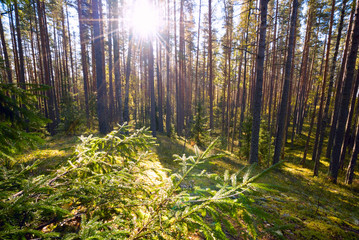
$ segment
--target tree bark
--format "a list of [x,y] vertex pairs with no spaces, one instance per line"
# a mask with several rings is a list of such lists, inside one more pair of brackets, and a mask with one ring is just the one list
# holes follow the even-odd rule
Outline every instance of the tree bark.
[[85,110],[86,114],[87,124],[88,128],[90,126],[89,109],[89,83],[88,72],[87,57],[86,44],[87,40],[85,38],[85,29],[83,15],[82,10],[83,12],[83,6],[82,8],[83,3],[82,0],[78,0],[78,11],[80,39],[81,55],[82,70],[83,74],[83,79],[84,83],[83,84],[84,88],[85,102]]
[[260,0],[260,25],[259,32],[258,49],[256,63],[256,81],[255,86],[254,101],[252,113],[253,118],[252,125],[251,141],[249,162],[250,164],[258,162],[259,133],[260,129],[260,115],[262,99],[263,72],[264,70],[264,56],[266,40],[267,16],[267,12],[268,0]]
[[209,75],[209,92],[210,110],[210,129],[214,129],[213,109],[213,100],[214,102],[213,93],[213,63],[212,37],[212,0],[208,0],[208,17],[209,27],[208,25],[209,31],[208,42],[209,46],[208,47]]
[[97,112],[99,124],[99,130],[101,134],[105,134],[109,132],[110,129],[108,119],[107,98],[107,94],[106,81],[103,76],[104,76],[104,72],[103,53],[104,50],[101,43],[104,37],[101,33],[100,24],[101,18],[100,20],[99,8],[102,7],[101,0],[92,0],[92,4],[93,26],[94,36],[93,43],[95,52],[96,74],[97,98]]
[[320,151],[321,146],[319,141],[320,135],[323,135],[324,133],[322,129],[323,125],[323,109],[325,98],[326,83],[327,75],[329,64],[329,58],[331,42],[331,39],[333,23],[335,8],[335,0],[332,0],[332,8],[331,13],[329,30],[328,37],[327,49],[324,73],[323,74],[323,81],[322,86],[321,97],[320,106],[318,114],[318,120],[316,134],[315,143],[314,145],[312,159],[315,163],[313,172],[314,176],[318,176],[318,172],[320,160],[320,155],[321,149]]
[[4,31],[2,23],[2,17],[0,14],[0,34],[2,46],[2,48],[4,56],[6,71],[7,75],[8,83],[12,84],[13,83],[12,76],[12,72],[10,63],[8,54],[7,49],[4,33]]
[[115,87],[116,91],[115,95],[117,104],[117,113],[120,125],[121,124],[123,123],[122,100],[122,91],[121,89],[122,87],[120,75],[120,67],[119,46],[119,35],[118,18],[119,10],[118,5],[118,1],[114,1],[113,8],[113,15],[114,19],[113,24],[113,44],[114,49],[113,51],[114,61],[114,65]]
[[157,40],[157,45],[156,50],[157,48],[157,55],[156,53],[157,59],[156,57],[157,73],[157,79],[158,99],[158,103],[157,107],[158,111],[158,131],[161,133],[163,133],[163,108],[162,110],[163,102],[163,95],[162,76],[162,53],[160,43],[159,45]]
[[131,64],[132,45],[132,29],[130,29],[129,37],[128,42],[128,50],[126,66],[126,72],[125,87],[125,91],[124,110],[124,121],[128,123],[130,121],[129,114],[129,88],[130,82]]
[[148,74],[150,92],[151,110],[151,118],[150,116],[151,122],[151,126],[152,136],[155,137],[156,135],[156,105],[155,98],[154,79],[154,63],[153,48],[151,40],[149,40],[148,45],[148,70],[149,76]]
[[170,74],[170,15],[169,17],[170,11],[169,0],[167,0],[167,27],[166,46],[166,87],[167,91],[166,96],[166,132],[168,137],[172,136],[171,135],[171,93]]
[[327,146],[326,157],[327,158],[329,159],[331,155],[331,151],[333,146],[338,117],[339,111],[339,107],[341,100],[341,93],[343,77],[347,59],[349,45],[350,43],[351,32],[352,26],[355,9],[353,6],[349,19],[349,21],[347,33],[343,56],[342,59],[340,72],[337,78],[336,89],[334,108],[331,121],[331,127]]
[[342,93],[342,99],[339,112],[338,124],[332,153],[330,165],[330,170],[329,175],[332,182],[335,183],[337,182],[338,173],[339,169],[339,161],[341,149],[343,143],[344,133],[349,111],[348,107],[350,99],[351,89],[352,84],[354,76],[354,72],[357,55],[359,43],[359,0],[356,0],[356,8],[354,22],[351,39],[352,43],[349,52],[346,67],[346,73],[344,78],[344,82]]
[[18,44],[17,43],[19,55],[19,77],[20,87],[24,89],[26,89],[25,80],[25,70],[24,66],[25,66],[23,49],[22,44],[22,40],[20,28],[20,22],[19,17],[18,4],[17,0],[14,0],[15,19],[16,25],[17,40]]
[[288,101],[289,89],[291,73],[293,52],[293,49],[295,41],[295,36],[297,17],[298,4],[298,0],[293,0],[292,13],[291,15],[290,28],[288,43],[287,56],[285,67],[284,80],[282,92],[282,96],[281,100],[280,107],[278,114],[277,127],[275,145],[275,150],[273,160],[273,165],[279,162],[283,142],[286,117],[288,106]]
[[354,176],[354,171],[356,164],[359,152],[359,123],[356,128],[356,138],[355,143],[350,161],[347,171],[345,181],[346,184],[352,184]]

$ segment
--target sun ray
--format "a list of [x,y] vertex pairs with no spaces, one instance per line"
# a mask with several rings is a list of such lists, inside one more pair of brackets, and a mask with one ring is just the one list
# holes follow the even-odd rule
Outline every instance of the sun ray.
[[160,24],[159,23],[159,15],[157,9],[147,0],[137,0],[134,4],[131,24],[135,34],[141,37],[153,37],[156,33],[158,30]]

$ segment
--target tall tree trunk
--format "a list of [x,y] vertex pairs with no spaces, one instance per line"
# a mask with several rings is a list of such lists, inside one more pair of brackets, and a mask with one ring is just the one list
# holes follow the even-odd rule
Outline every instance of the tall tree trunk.
[[331,42],[332,29],[334,16],[335,8],[335,0],[332,0],[332,6],[330,22],[328,37],[327,49],[325,67],[323,75],[323,81],[322,86],[321,97],[320,106],[318,114],[318,120],[316,134],[315,142],[313,150],[312,160],[315,162],[314,169],[314,176],[318,176],[319,165],[320,161],[321,145],[323,141],[319,141],[320,135],[324,135],[324,128],[322,131],[323,123],[323,109],[325,98],[326,83],[327,75],[329,64],[329,58]]
[[306,158],[309,146],[311,135],[313,127],[316,114],[316,110],[318,99],[319,85],[318,85],[316,90],[316,94],[314,99],[313,110],[310,125],[306,142],[305,149],[303,155],[303,157],[301,161],[301,164],[303,167],[306,161]]
[[250,152],[249,163],[253,163],[258,162],[258,148],[259,142],[260,120],[260,116],[262,97],[263,74],[264,66],[264,56],[266,40],[267,16],[267,12],[268,0],[260,0],[260,19],[259,40],[258,49],[256,63],[256,79],[255,88],[253,109],[252,113],[253,119],[252,125],[251,142]]
[[200,0],[199,5],[199,13],[198,22],[197,39],[196,53],[195,78],[195,104],[193,105],[197,106],[200,100],[199,88],[198,77],[199,59],[199,48],[201,24],[201,4],[202,0]]
[[100,20],[101,22],[100,15],[100,8],[102,7],[101,0],[92,0],[93,29],[94,33],[93,39],[93,43],[95,51],[96,74],[97,96],[97,112],[99,124],[99,130],[101,134],[105,134],[109,132],[110,128],[108,120],[107,98],[106,81],[104,77],[104,73],[103,52],[104,50],[101,41],[103,41],[104,36],[101,33]]
[[83,75],[83,79],[84,83],[83,84],[84,88],[85,102],[85,110],[86,114],[87,124],[88,128],[90,126],[89,107],[89,83],[88,70],[87,59],[86,44],[87,40],[85,37],[85,29],[83,15],[83,0],[78,0],[78,9],[79,27],[80,37],[81,57],[82,69]]
[[294,129],[297,128],[298,130],[298,124],[300,117],[301,110],[303,109],[305,104],[304,102],[305,94],[305,90],[308,84],[308,70],[307,72],[308,67],[309,53],[311,36],[312,32],[313,18],[313,7],[312,3],[309,7],[308,14],[306,30],[305,42],[304,43],[302,59],[300,71],[300,78],[298,82],[297,95],[296,100],[296,104],[294,105],[298,106],[298,110],[297,107],[294,112],[292,131],[291,138],[291,144],[293,145],[294,141],[294,137],[295,133]]
[[113,56],[112,51],[113,53],[112,44],[112,24],[113,26],[112,17],[112,5],[111,1],[112,0],[108,1],[108,44],[109,72],[109,119],[110,123],[112,123],[114,119],[113,120],[114,112],[114,106],[115,104],[113,92]]
[[20,87],[23,87],[21,88],[26,89],[25,82],[25,66],[23,50],[22,44],[22,40],[20,28],[20,22],[19,17],[18,4],[17,0],[14,0],[15,19],[16,25],[17,40],[18,44],[17,43],[19,55],[19,77]]
[[152,40],[149,40],[148,45],[148,74],[149,72],[148,79],[150,91],[151,110],[151,113],[150,120],[151,118],[151,128],[152,134],[155,138],[156,134],[156,105],[155,98],[154,79],[154,60],[153,51]]
[[162,58],[161,47],[157,40],[157,45],[156,50],[157,48],[157,55],[156,53],[157,59],[156,58],[157,70],[157,79],[158,99],[158,106],[157,104],[158,112],[158,131],[162,133],[163,133],[163,108],[162,110],[163,102],[163,96],[162,77]]
[[[355,110],[357,96],[358,90],[359,78],[359,74],[357,74],[356,80],[353,87],[352,85],[352,89],[353,89],[351,96],[350,107],[349,115],[347,120],[346,127],[343,144],[342,146],[340,159],[340,163],[339,165],[342,170],[344,166],[344,164],[345,158],[347,146],[348,146],[350,137],[352,134],[351,128],[353,117]],[[357,111],[359,107],[359,105],[358,104]]]
[[283,142],[286,117],[288,107],[288,103],[289,87],[291,79],[290,80],[291,75],[292,61],[293,53],[293,49],[295,41],[295,36],[297,17],[298,4],[298,0],[293,0],[292,12],[291,14],[290,29],[288,42],[287,57],[285,67],[284,80],[282,92],[282,96],[281,100],[280,107],[278,114],[277,126],[276,135],[275,146],[275,150],[273,160],[273,164],[279,162]]
[[69,14],[68,7],[68,3],[66,2],[66,9],[67,15],[66,13],[67,23],[68,34],[69,50],[70,58],[71,70],[71,74],[73,89],[73,94],[74,94],[78,93],[77,84],[76,76],[75,74],[74,67],[75,65],[73,61],[73,56],[71,36],[69,21]]
[[124,121],[128,123],[130,121],[129,114],[129,88],[130,82],[131,64],[132,45],[132,28],[130,28],[130,30],[128,42],[128,50],[126,66],[125,92],[124,109]]
[[249,6],[246,25],[245,41],[244,52],[244,56],[243,83],[243,87],[241,105],[241,110],[239,126],[239,130],[238,145],[241,146],[241,141],[242,129],[246,107],[247,91],[247,81],[246,83],[247,77],[247,54],[248,44],[249,24],[251,12],[251,7]]
[[237,91],[235,102],[234,119],[233,129],[232,134],[232,139],[230,147],[230,151],[233,152],[235,135],[236,132],[237,118],[238,107],[240,102],[240,90],[241,76],[242,66],[243,52],[240,57],[238,71]]
[[[343,28],[343,24],[345,15],[345,11],[347,0],[344,0],[343,3],[340,19],[338,29],[338,33],[335,47],[334,56],[333,54],[331,69],[330,68],[329,86],[327,92],[326,105],[325,105],[323,121],[321,128],[321,132],[319,141],[318,154],[317,152],[318,158],[320,158],[326,127],[330,119],[329,118],[329,109],[333,88],[336,63],[339,50],[340,43],[342,30]],[[328,143],[328,148],[330,149],[329,145]]]
[[[46,20],[45,9],[44,2],[37,0],[37,4],[39,21],[40,32],[41,42],[42,60],[44,73],[44,81],[48,86],[53,87],[52,81],[53,77],[51,71],[50,63],[51,59],[48,53],[47,49],[47,45],[48,37],[47,39]],[[46,94],[47,98],[48,114],[49,119],[52,121],[47,127],[50,134],[54,135],[56,126],[56,100],[53,88],[48,90]]]
[[120,66],[119,45],[119,35],[118,18],[119,14],[118,1],[114,1],[113,4],[113,19],[114,17],[113,24],[113,44],[114,49],[113,51],[114,61],[114,65],[115,87],[116,91],[115,95],[117,104],[117,113],[119,121],[120,125],[121,124],[123,123],[122,102],[122,91],[121,89],[122,87],[120,75]]
[[167,136],[170,137],[171,133],[171,93],[170,74],[170,12],[169,1],[171,0],[167,0],[167,27],[166,46],[166,81],[167,79],[166,86],[167,91],[166,100],[166,128]]
[[340,107],[338,122],[334,144],[331,158],[330,167],[330,172],[329,174],[332,182],[335,183],[337,182],[338,173],[339,169],[339,162],[340,154],[344,136],[345,128],[348,116],[348,107],[350,100],[351,89],[354,76],[354,72],[357,55],[359,43],[359,0],[356,0],[356,7],[355,16],[351,39],[352,43],[349,52],[346,67],[346,73],[344,78],[344,82],[342,93],[342,99]]
[[213,94],[213,58],[212,53],[213,55],[212,44],[212,0],[208,0],[208,17],[209,27],[208,25],[209,31],[208,42],[209,46],[208,47],[209,75],[209,92],[210,112],[210,129],[214,130],[213,110],[213,103],[214,99]]
[[[354,176],[354,169],[355,169],[358,156],[359,152],[359,124],[357,124],[356,131],[355,144],[352,153],[351,157],[347,170],[345,181],[346,184],[352,184]],[[358,119],[359,121],[359,118]]]
[[184,22],[184,0],[180,0],[180,15],[179,44],[179,69],[178,90],[179,91],[178,98],[179,96],[178,101],[179,101],[178,106],[179,107],[178,112],[178,127],[177,131],[180,136],[183,134],[184,126],[184,114],[185,98],[184,94],[185,90],[185,66],[186,68],[185,59],[185,55]]
[[[352,26],[355,9],[353,6],[349,19],[349,21],[347,33],[343,56],[342,59],[340,72],[337,78],[336,89],[334,108],[334,109],[331,122],[331,128],[328,141],[326,154],[326,158],[328,158],[329,159],[331,155],[331,151],[333,146],[338,117],[339,111],[339,107],[341,100],[341,93],[343,77],[347,59],[348,51],[347,51],[349,47],[350,43],[351,32]],[[338,43],[338,39],[337,37],[337,41]]]
[[4,56],[6,71],[7,75],[8,83],[12,84],[13,83],[12,76],[12,72],[10,63],[8,54],[7,49],[4,33],[4,31],[2,23],[2,17],[0,14],[0,34],[2,46],[2,48]]
[[230,137],[230,133],[231,113],[231,67],[232,69],[231,60],[232,49],[233,33],[233,4],[230,0],[228,3],[228,28],[228,50],[227,48],[228,54],[227,52],[228,58],[227,56],[228,61],[227,92],[227,101],[226,106],[227,104],[226,117],[226,127],[227,139],[228,149],[229,151],[230,143],[229,145]]
[[279,0],[276,1],[276,6],[275,21],[274,26],[273,43],[272,52],[273,50],[272,65],[272,70],[270,78],[270,87],[269,91],[270,91],[269,95],[268,112],[268,129],[270,136],[270,140],[272,137],[272,130],[271,123],[272,125],[271,118],[272,113],[273,93],[273,87],[275,80],[276,72],[277,66],[276,68],[277,54],[277,31],[278,11],[278,4]]
[[14,12],[10,11],[9,16],[10,34],[11,34],[12,46],[15,69],[15,74],[17,81],[17,83],[21,83],[19,82],[20,76],[19,78],[20,73],[19,66],[19,60],[16,39],[14,22],[13,17],[13,13]]
[[174,27],[174,50],[175,74],[175,82],[176,94],[175,98],[176,106],[176,128],[178,134],[179,124],[179,114],[180,110],[179,91],[179,86],[178,67],[178,63],[177,44],[177,21],[176,14],[177,16],[176,4],[176,0],[173,0],[174,8],[173,7],[174,17],[173,25]]
[[63,56],[63,66],[64,70],[63,73],[66,83],[67,92],[68,94],[71,90],[70,76],[69,72],[68,55],[68,48],[67,43],[68,45],[68,40],[67,33],[65,25],[65,15],[63,7],[62,6],[61,14],[62,32],[62,38]]

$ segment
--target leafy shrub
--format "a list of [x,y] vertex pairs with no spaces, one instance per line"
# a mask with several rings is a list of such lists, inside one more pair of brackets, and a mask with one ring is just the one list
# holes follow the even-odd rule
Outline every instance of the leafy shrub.
[[[226,171],[223,177],[203,172],[196,174],[193,170],[203,163],[219,156],[210,154],[213,143],[202,153],[197,149],[195,156],[175,156],[175,160],[180,162],[181,168],[178,173],[167,176],[167,170],[163,168],[151,153],[150,148],[155,143],[155,139],[144,128],[132,131],[127,126],[121,126],[119,130],[114,131],[102,138],[90,136],[81,138],[81,142],[77,147],[73,157],[57,169],[45,175],[36,176],[31,173],[41,163],[38,161],[28,166],[10,170],[2,166],[0,173],[0,239],[42,238],[59,237],[66,239],[184,239],[194,234],[200,234],[209,239],[226,239],[225,230],[237,236],[239,229],[243,229],[242,235],[256,236],[256,228],[252,216],[260,213],[251,205],[251,201],[244,193],[261,185],[253,183],[261,174],[251,178],[248,171],[242,176],[240,171],[231,175]],[[205,188],[189,184],[189,178],[202,177],[216,180],[217,186],[210,188]],[[233,226],[243,226],[238,228]]]

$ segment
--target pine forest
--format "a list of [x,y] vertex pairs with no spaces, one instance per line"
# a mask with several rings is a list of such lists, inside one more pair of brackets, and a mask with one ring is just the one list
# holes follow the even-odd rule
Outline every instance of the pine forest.
[[297,239],[359,239],[359,170],[357,164],[359,149],[359,0],[33,0],[0,0],[0,239]]

